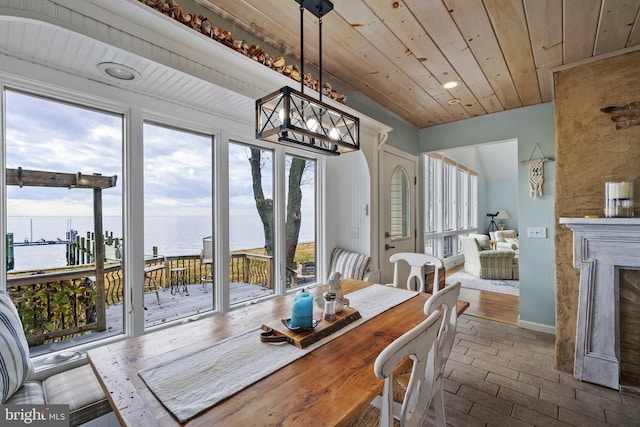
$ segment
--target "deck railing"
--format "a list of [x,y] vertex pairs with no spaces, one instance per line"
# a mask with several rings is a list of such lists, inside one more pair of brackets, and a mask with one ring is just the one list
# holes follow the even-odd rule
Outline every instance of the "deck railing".
[[[97,312],[97,302],[100,297],[95,287],[95,268],[83,267],[68,267],[61,271],[33,274],[9,275],[7,279],[7,290],[18,310],[30,346],[35,346],[85,334],[91,331],[98,331],[98,318],[106,314]],[[206,275],[208,266],[202,263],[199,255],[186,256],[152,257],[145,260],[145,273],[143,285],[146,291],[154,286],[169,287],[177,268],[182,270],[188,284],[201,283],[201,279]],[[273,257],[248,253],[233,253],[230,262],[230,280],[234,282],[251,283],[272,289]],[[124,280],[121,262],[105,263],[104,272],[104,308],[123,301]],[[287,268],[287,287],[297,286],[296,272]]]
[[[31,346],[58,340],[64,337],[72,336],[92,330],[97,330],[97,320],[96,303],[97,295],[92,277],[95,273],[95,269],[82,268],[43,274],[35,274],[26,276],[8,277],[7,282],[7,291],[11,296],[19,312],[28,341]],[[105,274],[109,274],[106,267]]]

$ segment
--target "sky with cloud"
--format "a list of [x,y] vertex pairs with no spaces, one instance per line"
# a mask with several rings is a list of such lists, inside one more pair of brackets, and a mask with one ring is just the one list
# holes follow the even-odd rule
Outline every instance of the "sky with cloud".
[[[6,167],[72,173],[114,175],[118,176],[117,187],[103,191],[104,216],[122,216],[122,149],[123,121],[121,116],[52,101],[13,91],[6,91]],[[145,216],[210,216],[212,208],[212,149],[210,136],[176,130],[153,124],[144,124],[144,170]],[[7,216],[92,216],[92,190],[8,186],[7,191]],[[234,219],[243,223],[259,221],[253,198],[249,161],[249,151],[245,146],[233,144],[229,151],[230,189],[230,214],[233,226]],[[272,197],[272,161],[267,157],[264,162],[263,185],[266,197]],[[308,235],[314,214],[313,197],[303,197],[303,229],[306,222]],[[313,186],[307,186],[302,189],[313,195]]]

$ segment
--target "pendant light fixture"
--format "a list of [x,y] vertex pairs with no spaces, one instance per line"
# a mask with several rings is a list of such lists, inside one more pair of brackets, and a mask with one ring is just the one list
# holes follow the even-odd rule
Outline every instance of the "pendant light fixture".
[[[328,0],[295,0],[300,6],[300,23],[301,91],[286,86],[256,101],[256,138],[263,140],[331,155],[338,155],[345,152],[359,150],[359,118],[322,102],[322,17],[333,9],[333,4]],[[305,8],[319,19],[319,95],[317,99],[304,93],[304,12]]]

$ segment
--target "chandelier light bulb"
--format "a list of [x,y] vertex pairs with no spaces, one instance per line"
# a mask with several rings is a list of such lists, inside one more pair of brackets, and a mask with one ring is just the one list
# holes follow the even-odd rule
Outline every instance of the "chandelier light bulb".
[[315,119],[313,118],[306,121],[306,125],[307,129],[313,132],[315,132],[318,126],[318,121]]

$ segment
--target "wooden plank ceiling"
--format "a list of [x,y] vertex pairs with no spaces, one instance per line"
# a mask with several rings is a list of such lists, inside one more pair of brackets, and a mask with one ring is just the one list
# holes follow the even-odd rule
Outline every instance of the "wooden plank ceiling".
[[[417,127],[421,128],[553,100],[552,68],[566,64],[640,45],[639,0],[333,0],[334,10],[323,18],[323,80],[347,91],[359,92]],[[300,44],[299,6],[294,0],[195,0],[213,12],[231,21],[263,41],[265,51],[277,46],[299,58]],[[307,12],[305,16],[305,62],[318,65],[318,18]],[[442,88],[442,82],[459,80],[458,88],[447,90]]]

